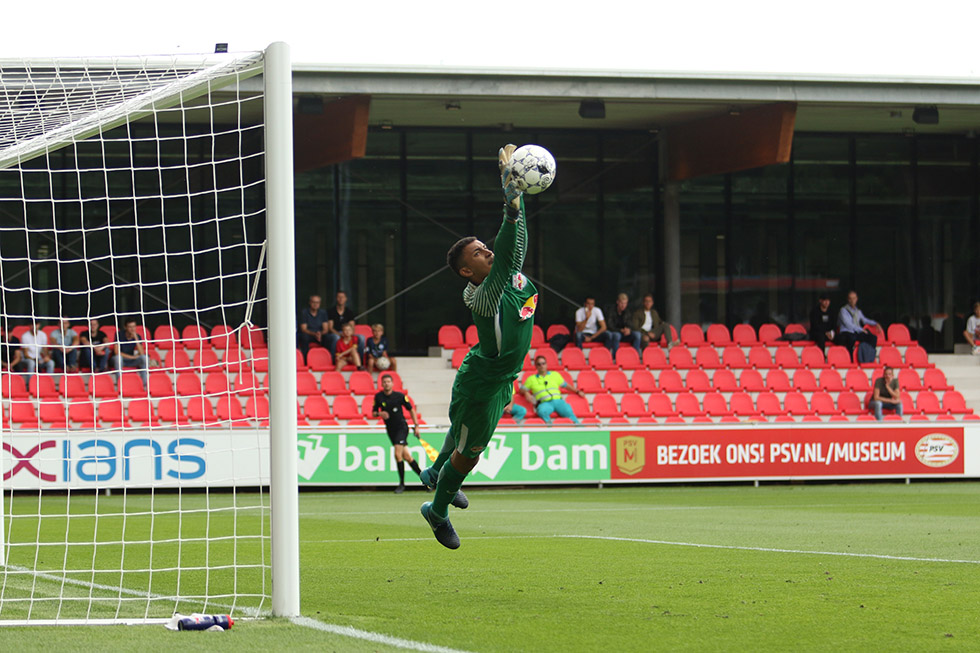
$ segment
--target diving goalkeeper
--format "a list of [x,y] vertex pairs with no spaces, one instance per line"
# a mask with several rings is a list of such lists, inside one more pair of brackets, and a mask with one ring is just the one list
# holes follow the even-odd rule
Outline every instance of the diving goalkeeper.
[[441,544],[451,549],[459,548],[459,539],[448,517],[448,505],[469,504],[459,490],[467,474],[474,468],[493,435],[504,408],[512,400],[513,382],[520,373],[531,342],[534,315],[538,298],[535,287],[521,272],[527,245],[527,237],[522,196],[512,182],[509,163],[516,146],[507,144],[498,154],[505,202],[503,221],[495,241],[496,256],[483,242],[472,236],[461,239],[452,246],[447,255],[447,262],[454,272],[469,282],[463,293],[464,304],[471,310],[479,341],[464,358],[454,381],[449,412],[451,425],[441,452],[432,466],[423,471],[421,478],[424,484],[435,489],[433,501],[422,504],[421,512]]

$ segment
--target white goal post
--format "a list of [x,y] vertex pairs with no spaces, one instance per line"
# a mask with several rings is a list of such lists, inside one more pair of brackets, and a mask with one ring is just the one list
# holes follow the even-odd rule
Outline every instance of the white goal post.
[[235,616],[299,616],[299,575],[291,61],[288,45],[276,42],[260,53],[0,61],[0,439],[0,625],[139,623],[166,621],[177,612],[229,613]]

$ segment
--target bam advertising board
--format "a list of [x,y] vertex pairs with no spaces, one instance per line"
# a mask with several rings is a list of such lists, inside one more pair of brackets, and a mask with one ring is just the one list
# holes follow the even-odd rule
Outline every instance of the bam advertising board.
[[65,432],[49,431],[20,433],[4,432],[0,446],[0,465],[3,489],[47,489],[201,487],[255,486],[269,484],[268,432],[239,430],[233,433],[209,431],[83,432]]
[[611,431],[611,439],[615,462],[611,478],[618,481],[643,480],[697,480],[944,476],[963,476],[965,469],[965,436],[963,427],[942,427],[938,426],[886,428],[756,428],[679,429]]

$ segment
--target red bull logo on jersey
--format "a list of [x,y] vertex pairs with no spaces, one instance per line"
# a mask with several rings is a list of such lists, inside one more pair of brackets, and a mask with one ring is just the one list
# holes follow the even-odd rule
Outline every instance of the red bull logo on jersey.
[[520,309],[520,319],[525,320],[532,317],[535,313],[538,296],[537,293],[527,299]]
[[512,286],[517,290],[523,290],[527,284],[527,279],[522,273],[518,272],[513,275],[512,280]]

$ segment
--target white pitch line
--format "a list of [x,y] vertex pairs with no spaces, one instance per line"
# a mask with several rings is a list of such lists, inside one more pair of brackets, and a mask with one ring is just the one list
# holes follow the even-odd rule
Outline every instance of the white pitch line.
[[377,644],[382,644],[410,650],[421,651],[427,653],[467,653],[464,651],[435,645],[362,630],[349,626],[344,626],[329,624],[307,617],[292,617],[290,620],[293,624],[335,634],[367,641]]
[[[712,507],[668,506],[657,506],[653,507],[594,508],[532,509],[521,509],[479,510],[480,514],[548,513],[612,512],[664,511],[675,510],[701,510],[712,509]],[[298,513],[302,517],[317,517],[326,519],[339,515],[347,516],[354,515],[407,515],[406,510],[393,510],[391,511],[357,511],[321,513]]]
[[[638,543],[697,548],[704,548],[809,555],[820,555],[879,559],[903,561],[930,562],[964,564],[980,564],[980,560],[930,558],[867,553],[804,550],[728,545],[682,542],[637,538],[567,534],[549,535],[501,536],[465,536],[462,540],[555,539],[587,539]],[[367,543],[432,541],[427,537],[412,538],[346,539],[320,540],[302,540],[303,544],[316,543],[320,544],[331,543]]]

